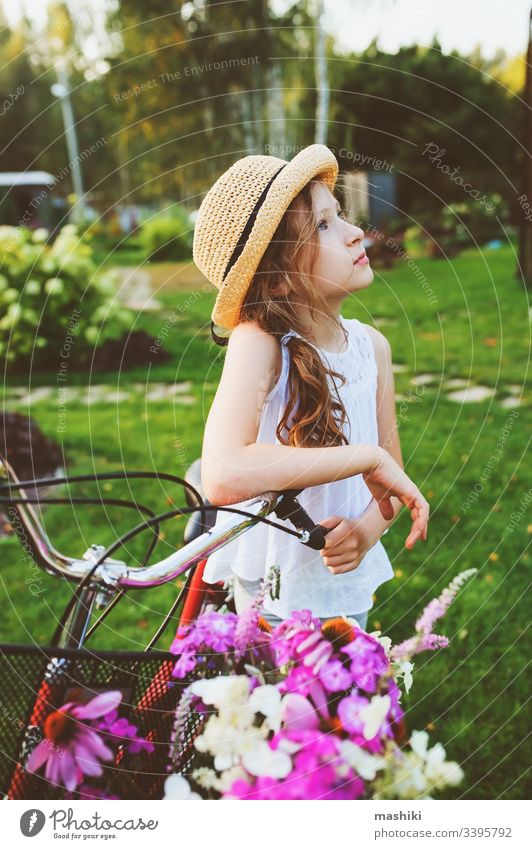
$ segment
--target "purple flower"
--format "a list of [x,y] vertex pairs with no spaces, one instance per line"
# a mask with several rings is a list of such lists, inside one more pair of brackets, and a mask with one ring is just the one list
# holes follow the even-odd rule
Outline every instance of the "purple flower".
[[369,702],[367,698],[353,694],[342,699],[338,706],[338,716],[345,730],[363,738],[363,733],[364,725],[360,716],[361,710],[368,706]]
[[30,772],[36,772],[45,764],[45,778],[53,784],[64,786],[72,792],[85,776],[98,777],[103,773],[100,761],[110,761],[113,757],[113,751],[105,745],[100,734],[82,720],[91,720],[99,718],[115,710],[122,698],[121,691],[110,691],[94,698],[84,705],[68,702],[47,717],[43,729],[45,736],[32,753],[25,767]]
[[344,666],[341,661],[334,659],[327,662],[320,671],[319,676],[323,687],[329,692],[336,692],[348,689],[352,682],[351,676]]
[[475,569],[469,569],[458,574],[442,592],[439,597],[432,600],[425,608],[415,627],[417,632],[427,634],[431,633],[435,622],[444,615],[465,582],[471,578],[479,570]]
[[138,736],[138,728],[125,718],[119,718],[116,710],[105,716],[97,725],[97,728],[113,738],[110,742],[115,745],[127,745],[128,751],[132,754],[136,754],[142,751],[152,754],[155,748],[153,743],[143,738]]
[[228,613],[224,614],[213,612],[207,612],[198,619],[196,631],[200,638],[201,644],[220,652],[224,652],[228,649],[234,646],[234,638],[238,617],[234,614]]
[[190,648],[181,653],[177,662],[173,670],[173,675],[178,678],[183,678],[196,667],[197,659],[195,654]]
[[448,638],[444,636],[433,634],[417,634],[417,635],[404,641],[393,648],[391,652],[391,656],[393,660],[407,659],[423,651],[434,650],[447,647],[449,643]]

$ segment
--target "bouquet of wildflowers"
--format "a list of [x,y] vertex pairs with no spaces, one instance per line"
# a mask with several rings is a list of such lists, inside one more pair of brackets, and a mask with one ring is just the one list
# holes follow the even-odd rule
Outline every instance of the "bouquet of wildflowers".
[[[412,731],[408,739],[401,702],[401,686],[408,692],[412,682],[413,658],[418,652],[446,647],[447,638],[433,633],[433,625],[445,612],[463,584],[477,570],[469,570],[456,577],[441,595],[426,607],[416,625],[416,636],[394,647],[379,631],[368,635],[354,620],[335,618],[323,625],[306,610],[296,612],[272,631],[260,616],[260,607],[271,584],[266,581],[261,595],[244,615],[207,611],[194,624],[180,629],[170,651],[176,654],[175,678],[187,684],[176,712],[171,751],[174,770],[165,783],[165,799],[407,799],[432,798],[431,793],[459,783],[464,776],[457,763],[447,761],[441,743],[430,747],[427,732]],[[191,745],[191,717],[195,717],[195,731]]]

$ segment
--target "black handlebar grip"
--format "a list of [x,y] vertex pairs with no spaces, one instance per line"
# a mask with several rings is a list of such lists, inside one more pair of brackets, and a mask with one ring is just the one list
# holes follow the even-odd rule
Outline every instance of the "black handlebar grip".
[[309,540],[304,544],[313,549],[319,551],[325,547],[325,538],[331,529],[330,528],[326,528],[319,524],[316,524],[309,532]]

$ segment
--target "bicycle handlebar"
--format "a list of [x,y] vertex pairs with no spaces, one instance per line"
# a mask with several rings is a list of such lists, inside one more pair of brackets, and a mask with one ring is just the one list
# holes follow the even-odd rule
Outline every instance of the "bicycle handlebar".
[[[7,484],[0,484],[0,490],[16,488],[22,494],[26,488],[47,484],[69,483],[78,480],[114,479],[118,477],[167,479],[179,483],[192,491],[198,502],[197,506],[180,509],[147,519],[127,537],[166,518],[201,511],[214,510],[233,514],[215,528],[211,528],[166,558],[154,564],[133,568],[109,555],[123,543],[123,539],[109,549],[93,544],[81,558],[66,557],[54,548],[41,525],[30,503],[43,503],[45,499],[30,499],[24,494],[16,498],[0,498],[0,502],[11,503],[23,528],[14,527],[23,546],[28,544],[37,563],[49,572],[79,583],[89,577],[93,585],[115,591],[128,588],[145,588],[161,585],[174,579],[248,529],[259,521],[264,521],[288,533],[296,535],[302,543],[316,550],[323,549],[328,529],[315,524],[295,498],[302,490],[264,493],[246,504],[246,510],[230,507],[221,507],[205,504],[197,490],[186,481],[173,475],[143,472],[107,473],[103,475],[84,475],[67,478],[48,478],[20,481],[9,463],[0,455],[0,467],[5,467],[9,480]],[[266,516],[273,512],[281,519],[289,520],[296,527],[297,533],[283,526],[266,520]]]

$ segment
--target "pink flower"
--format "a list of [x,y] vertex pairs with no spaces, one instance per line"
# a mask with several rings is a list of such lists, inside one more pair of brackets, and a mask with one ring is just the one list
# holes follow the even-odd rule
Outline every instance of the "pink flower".
[[360,713],[362,709],[368,706],[369,702],[366,698],[353,694],[342,699],[338,706],[338,716],[344,729],[363,738],[364,725]]
[[45,778],[53,784],[65,786],[67,790],[72,791],[79,785],[84,776],[99,777],[103,771],[100,761],[110,761],[113,757],[113,751],[105,745],[99,733],[83,721],[99,718],[115,710],[122,698],[121,691],[109,691],[94,698],[84,705],[68,702],[48,716],[44,724],[45,739],[40,742],[30,756],[26,768],[30,772],[36,772],[45,764]]
[[393,648],[391,652],[391,656],[393,660],[407,659],[421,652],[429,650],[435,650],[447,647],[449,643],[448,638],[441,635],[420,633],[415,636],[404,641]]
[[328,692],[336,692],[348,689],[351,686],[352,680],[351,676],[342,663],[338,660],[333,659],[327,662],[320,672],[319,676],[322,684]]
[[427,634],[431,633],[434,623],[445,614],[451,604],[454,600],[460,589],[478,570],[474,568],[459,573],[442,592],[439,596],[431,601],[425,608],[415,627],[417,632]]

